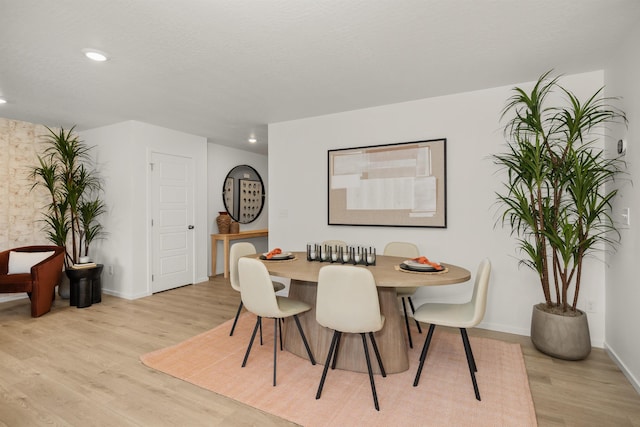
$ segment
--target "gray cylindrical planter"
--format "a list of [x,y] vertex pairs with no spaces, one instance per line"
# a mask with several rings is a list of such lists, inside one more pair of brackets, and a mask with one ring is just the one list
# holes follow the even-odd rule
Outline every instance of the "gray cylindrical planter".
[[65,299],[69,299],[70,297],[70,283],[69,278],[65,275],[67,274],[63,274],[62,273],[60,282],[58,286],[58,293],[61,298]]
[[579,311],[580,315],[576,316],[566,316],[549,313],[543,310],[546,304],[538,304],[533,306],[531,326],[531,340],[535,347],[540,351],[554,357],[567,360],[580,360],[585,358],[590,354],[591,348],[590,336],[587,317],[586,313]]

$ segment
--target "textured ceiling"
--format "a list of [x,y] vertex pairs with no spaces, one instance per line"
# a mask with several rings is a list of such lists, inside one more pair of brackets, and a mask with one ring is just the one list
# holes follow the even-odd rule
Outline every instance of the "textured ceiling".
[[[533,80],[550,68],[565,74],[603,69],[610,53],[640,19],[640,0],[133,0],[0,0],[0,95],[9,102],[0,106],[0,117],[65,127],[76,124],[79,131],[128,120],[137,120],[207,137],[209,141],[265,154],[267,150],[267,124],[301,118]],[[91,63],[80,54],[85,47],[100,49],[112,57],[107,63]],[[250,146],[246,141],[251,134],[257,135],[258,143]]]

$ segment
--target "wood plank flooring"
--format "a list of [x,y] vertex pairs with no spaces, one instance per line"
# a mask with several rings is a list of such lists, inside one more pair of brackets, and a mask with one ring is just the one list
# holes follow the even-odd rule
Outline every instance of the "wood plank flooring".
[[[29,303],[27,299],[0,303],[0,426],[285,426],[294,425],[284,420],[145,367],[138,359],[141,354],[171,345],[212,328],[233,317],[239,302],[239,294],[231,289],[228,280],[219,275],[208,282],[180,288],[133,301],[103,295],[102,303],[83,309],[68,306],[68,300],[57,299],[51,313],[37,319],[29,317]],[[469,334],[520,343],[523,349],[539,426],[625,426],[640,427],[640,396],[602,349],[595,349],[586,361],[566,362],[550,358],[536,351],[527,337],[476,329]],[[413,338],[422,346],[424,335]]]

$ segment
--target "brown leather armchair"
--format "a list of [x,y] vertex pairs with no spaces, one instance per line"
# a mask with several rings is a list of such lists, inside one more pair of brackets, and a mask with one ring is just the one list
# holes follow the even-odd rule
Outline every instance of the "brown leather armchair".
[[[57,246],[26,246],[0,252],[0,293],[12,293],[27,292],[31,301],[31,313],[32,317],[38,317],[50,311],[52,303],[55,297],[55,286],[59,284],[61,277],[65,253],[65,248]],[[10,251],[21,252],[41,252],[54,251],[54,254],[32,266],[30,273],[14,274],[8,274],[9,258]]]

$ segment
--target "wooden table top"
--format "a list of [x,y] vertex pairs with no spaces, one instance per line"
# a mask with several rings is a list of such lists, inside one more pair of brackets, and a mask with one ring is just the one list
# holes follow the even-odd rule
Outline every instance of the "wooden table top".
[[247,238],[258,237],[268,237],[268,229],[259,229],[257,230],[251,230],[241,231],[237,233],[213,234],[211,235],[213,239],[218,240],[234,240]]
[[[470,272],[464,268],[447,263],[440,263],[449,270],[443,273],[419,273],[399,271],[395,268],[407,258],[378,255],[375,266],[360,266],[369,269],[373,274],[378,287],[405,287],[428,286],[446,285],[465,282],[470,279]],[[320,268],[331,264],[327,262],[311,262],[306,260],[306,252],[291,252],[296,256],[296,260],[262,260],[271,275],[290,278],[296,280],[311,282],[317,282]],[[255,255],[248,255],[254,258]]]

